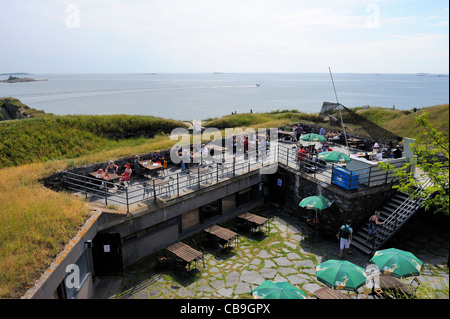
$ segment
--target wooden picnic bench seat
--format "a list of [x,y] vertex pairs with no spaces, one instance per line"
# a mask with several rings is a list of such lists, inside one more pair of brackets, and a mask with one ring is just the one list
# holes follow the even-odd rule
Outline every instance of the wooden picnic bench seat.
[[337,290],[331,288],[327,286],[326,286],[314,291],[315,296],[319,299],[352,299],[346,295],[343,294]]

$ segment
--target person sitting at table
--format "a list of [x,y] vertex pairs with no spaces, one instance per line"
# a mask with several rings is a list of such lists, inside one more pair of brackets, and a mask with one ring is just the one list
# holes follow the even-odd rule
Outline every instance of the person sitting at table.
[[164,160],[165,159],[163,155],[161,154],[159,150],[151,156],[153,157],[151,158],[152,162],[157,163],[159,162],[161,165]]
[[104,186],[104,184],[103,180],[107,180],[107,173],[103,171],[103,169],[99,168],[101,169],[98,169],[96,174],[95,176],[96,180],[92,182],[96,185],[100,186]]
[[335,132],[334,137],[333,135],[332,140],[340,140],[341,136],[340,132],[338,131],[339,132]]
[[390,154],[392,154],[394,159],[399,158],[403,157],[402,156],[402,151],[399,145],[396,145],[396,149],[392,151],[392,153]]
[[119,186],[122,185],[123,182],[128,181],[130,180],[132,172],[131,165],[128,163],[127,163],[123,166],[126,168],[124,172],[120,177],[118,183]]
[[379,152],[380,148],[379,144],[378,143],[374,143],[373,147],[372,148],[372,152],[376,154],[377,153]]
[[118,166],[119,165],[114,164],[114,163],[111,159],[108,164],[108,165],[105,170],[106,172],[107,173],[111,175],[112,174],[117,174]]
[[327,144],[325,145],[326,151],[333,151],[333,149]]
[[140,156],[138,155],[135,156],[134,165],[134,170],[136,174],[137,177],[140,177],[142,175],[142,171],[141,166],[143,164],[140,160]]
[[302,169],[304,165],[305,158],[307,154],[305,150],[303,145],[300,145],[299,149],[297,151],[298,169]]
[[107,179],[106,174],[103,170],[103,168],[102,170],[101,168],[97,170],[97,175],[96,173],[95,178],[102,179]]

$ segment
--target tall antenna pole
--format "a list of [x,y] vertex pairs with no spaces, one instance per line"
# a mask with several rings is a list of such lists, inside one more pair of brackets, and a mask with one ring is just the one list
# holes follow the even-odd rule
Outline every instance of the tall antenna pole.
[[342,115],[340,107],[340,103],[339,103],[336,91],[332,74],[331,69],[329,66],[329,71],[331,78],[335,95],[336,96],[336,100],[339,105],[338,108],[341,120],[341,122],[343,130],[346,146],[349,154],[350,156],[350,151],[348,145],[345,129],[345,127],[343,121]]

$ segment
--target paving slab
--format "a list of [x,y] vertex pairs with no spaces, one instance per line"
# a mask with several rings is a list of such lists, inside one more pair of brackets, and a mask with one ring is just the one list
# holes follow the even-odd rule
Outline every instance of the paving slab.
[[256,271],[249,271],[245,270],[241,273],[240,280],[244,282],[260,285],[264,280],[264,278]]

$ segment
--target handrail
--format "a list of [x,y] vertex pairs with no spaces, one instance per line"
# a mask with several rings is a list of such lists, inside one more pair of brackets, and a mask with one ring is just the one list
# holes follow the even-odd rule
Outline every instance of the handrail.
[[[64,184],[67,189],[82,193],[87,199],[89,195],[104,199],[106,206],[109,202],[127,206],[128,213],[130,205],[140,202],[151,196],[156,203],[158,196],[172,197],[172,193],[178,197],[185,191],[207,187],[222,180],[235,177],[274,163],[280,163],[295,169],[302,174],[310,174],[314,178],[326,183],[331,184],[335,164],[331,164],[331,170],[327,169],[330,165],[314,157],[307,157],[301,162],[297,160],[297,152],[291,147],[284,146],[278,143],[276,147],[263,148],[247,152],[242,159],[236,160],[236,155],[228,156],[228,161],[224,158],[183,171],[152,179],[152,183],[148,186],[148,181],[133,183],[132,187],[122,185],[124,192],[116,191],[113,197],[110,191],[116,185],[109,181],[103,181],[103,186],[99,188],[99,179],[67,171],[62,172]],[[393,180],[393,173],[388,172],[385,174],[372,176],[377,184],[383,185]],[[201,184],[206,174],[210,183],[206,186]],[[356,169],[351,174],[367,172],[367,169]],[[155,182],[159,179],[164,179],[164,185],[158,186]],[[206,172],[201,173],[201,168],[208,168]]]
[[420,192],[431,184],[431,181],[428,177],[424,183],[423,183],[406,199],[387,217],[383,224],[379,226],[375,235],[372,246],[372,251],[376,250],[385,242],[392,237],[396,230],[400,228],[412,215],[430,195],[429,194],[425,197],[417,197]]

